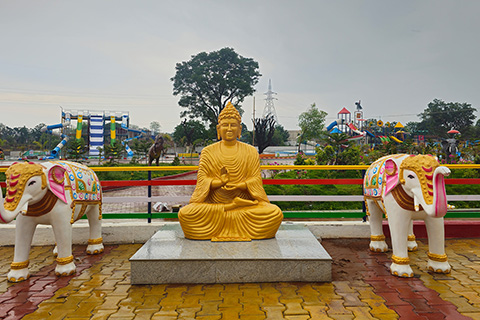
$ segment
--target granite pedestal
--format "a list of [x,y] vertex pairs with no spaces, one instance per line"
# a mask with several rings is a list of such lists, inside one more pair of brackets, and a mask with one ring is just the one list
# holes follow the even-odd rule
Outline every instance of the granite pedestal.
[[165,226],[156,233],[130,258],[131,266],[131,284],[202,283],[279,282],[297,281],[310,282],[331,282],[331,269],[332,259],[306,226],[298,225],[281,224],[275,239],[255,240],[248,242],[216,242],[185,239],[181,228],[179,224]]

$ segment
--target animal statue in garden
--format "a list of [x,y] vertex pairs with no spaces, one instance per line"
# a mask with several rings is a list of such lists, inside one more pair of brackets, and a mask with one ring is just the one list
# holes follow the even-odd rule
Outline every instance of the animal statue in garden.
[[0,222],[7,223],[16,220],[14,259],[7,277],[10,282],[19,282],[29,278],[29,253],[36,226],[40,224],[51,225],[55,236],[56,246],[54,250],[57,264],[55,270],[56,275],[65,276],[74,274],[76,270],[72,253],[72,224],[86,214],[90,227],[88,243],[86,250],[87,254],[97,254],[103,252],[104,248],[101,232],[101,213],[102,195],[100,183],[94,171],[82,164],[65,161],[50,161],[52,162],[38,163],[28,162],[12,164],[6,171],[6,194],[4,199],[0,188],[0,196],[3,202],[0,206]]
[[163,136],[159,134],[160,135],[157,135],[154,142],[150,148],[148,154],[148,165],[151,166],[154,159],[156,161],[156,165],[159,166],[159,159],[162,155],[164,151],[164,140]]
[[364,178],[364,198],[370,223],[371,235],[370,250],[377,252],[384,252],[388,250],[382,226],[382,215],[386,214],[391,235],[393,254],[390,269],[391,273],[400,277],[413,277],[408,252],[416,249],[417,245],[413,231],[412,219],[423,219],[427,228],[429,249],[428,258],[428,270],[440,273],[449,273],[451,269],[444,249],[444,223],[443,218],[451,206],[447,205],[444,177],[450,175],[450,170],[446,166],[441,166],[432,155],[416,155],[398,154],[383,157],[375,161],[368,169]]
[[458,140],[454,138],[450,138],[442,140],[442,151],[445,155],[448,163],[452,162],[452,157],[453,159],[457,156],[458,150]]

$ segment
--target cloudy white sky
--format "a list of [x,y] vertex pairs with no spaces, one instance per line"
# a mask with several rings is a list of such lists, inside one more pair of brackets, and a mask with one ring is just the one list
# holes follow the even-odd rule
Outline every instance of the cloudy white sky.
[[[27,1],[1,0],[0,8],[0,122],[11,127],[22,126],[33,127],[40,123],[55,124],[60,122],[60,109],[129,111],[131,123],[147,128],[151,121],[159,121],[163,132],[170,132],[180,123],[178,97],[173,96],[170,78],[175,76],[175,63],[189,60],[192,55],[232,46],[238,54],[258,61],[261,75],[255,94],[257,116],[262,112],[269,78],[276,94],[275,106],[279,121],[286,129],[296,129],[299,115],[313,103],[328,113],[327,121],[334,120],[338,111],[345,106],[353,112],[355,101],[361,100],[366,117],[398,122],[418,121],[418,116],[434,98],[455,102],[467,102],[476,108],[480,107],[479,73],[480,45],[478,41],[480,2],[471,0],[378,1],[356,0],[334,1],[246,0],[100,1]],[[245,99],[243,121],[251,128],[253,97]]]

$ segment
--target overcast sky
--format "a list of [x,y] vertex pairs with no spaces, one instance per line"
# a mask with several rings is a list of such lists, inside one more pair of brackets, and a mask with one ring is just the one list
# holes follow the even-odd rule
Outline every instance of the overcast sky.
[[[175,63],[190,60],[192,55],[231,47],[239,54],[258,62],[262,76],[256,87],[255,95],[257,116],[263,111],[269,78],[277,99],[274,103],[280,125],[290,130],[297,129],[298,116],[313,103],[328,113],[327,125],[336,118],[338,111],[345,107],[353,112],[355,101],[361,100],[365,117],[400,122],[419,121],[417,116],[435,98],[450,102],[468,102],[475,108],[480,107],[479,77],[480,73],[480,44],[478,40],[480,1],[454,0],[411,1],[363,0],[341,1],[241,0],[205,1],[201,0],[145,1],[32,1],[1,0],[0,8],[0,122],[11,127],[22,126],[33,127],[39,123],[56,124],[60,122],[60,109],[129,111],[131,124],[148,127],[151,121],[159,121],[162,132],[170,132],[180,123],[178,97],[173,96],[170,78],[175,76]],[[251,128],[253,97],[248,97],[244,103],[243,121]]]

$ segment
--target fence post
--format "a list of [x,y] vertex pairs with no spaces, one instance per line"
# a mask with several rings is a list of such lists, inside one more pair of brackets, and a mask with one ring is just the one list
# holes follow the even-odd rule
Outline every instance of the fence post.
[[[149,198],[148,207],[148,223],[151,223],[152,217],[152,204],[150,199]],[[148,186],[148,197],[151,198],[152,194],[152,188],[150,184]],[[151,172],[149,169],[148,174],[148,180],[150,183],[151,179]]]
[[[364,214],[364,215],[362,219],[364,223],[365,222],[367,221],[366,206],[365,201],[362,201],[362,210]],[[366,170],[362,170],[362,181],[365,178]],[[363,192],[363,185],[362,187],[362,194]]]

